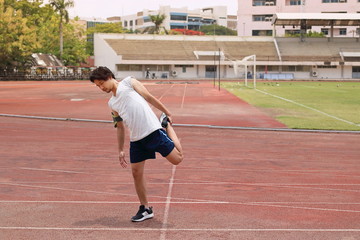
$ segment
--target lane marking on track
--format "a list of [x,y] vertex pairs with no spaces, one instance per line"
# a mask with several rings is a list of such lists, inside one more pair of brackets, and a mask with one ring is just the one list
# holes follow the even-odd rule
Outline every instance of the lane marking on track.
[[159,102],[167,93],[168,92],[174,87],[174,84],[172,84],[169,88],[164,91],[164,93],[158,98]]
[[38,171],[54,172],[69,173],[84,174],[88,174],[85,172],[79,172],[75,171],[63,170],[47,169],[43,168],[34,168],[20,167],[19,169],[25,170]]
[[182,99],[181,108],[182,110],[184,106],[184,104],[185,98],[187,86],[187,82],[184,87],[184,91]]
[[[103,194],[111,195],[128,196],[133,197],[137,197],[137,195],[135,194],[126,194],[115,192],[93,191],[95,190],[85,190],[69,188],[52,187],[35,185],[22,184],[8,183],[0,183],[0,185],[7,185],[20,187],[31,188],[47,189],[56,190],[66,191],[77,192],[82,192],[100,194],[105,195]],[[176,198],[172,197],[172,199],[184,201],[202,202],[207,203],[229,203],[225,201],[218,201],[199,199],[180,198]],[[148,197],[154,198],[158,198],[163,199],[167,197],[161,196],[152,195]]]
[[[239,228],[235,229],[227,228],[221,228],[217,229],[211,228],[196,228],[192,229],[188,228],[181,228],[175,229],[168,228],[167,231],[171,231],[175,232],[179,231],[188,231],[211,232],[360,232],[360,229],[301,229],[297,228],[281,229],[243,229]],[[146,231],[161,231],[161,228],[100,228],[102,227],[96,228],[80,228],[58,227],[13,227],[9,226],[7,227],[0,227],[0,229],[5,230],[49,230],[72,231],[135,231],[139,232]]]
[[176,165],[173,165],[172,168],[172,172],[171,177],[169,182],[169,186],[166,202],[164,213],[164,217],[162,226],[161,231],[160,240],[165,240],[166,238],[166,233],[168,226],[167,226],[169,214],[171,199],[172,191],[174,182],[174,178],[176,170]]
[[[271,205],[282,206],[280,204],[287,204],[314,205],[360,205],[360,202],[255,202],[241,203],[219,202],[213,201],[215,202],[205,202],[175,201],[171,201],[171,204],[198,204],[202,205],[209,204],[243,204],[266,205]],[[37,201],[17,200],[0,200],[0,204],[14,204],[18,203],[31,204],[42,204],[46,203],[59,204],[138,204],[138,201],[75,201],[77,200],[71,201]],[[167,204],[167,201],[153,201],[152,204]]]
[[[2,200],[1,199],[0,204],[14,204],[18,203],[31,204],[42,204],[46,203],[57,204],[137,204],[140,202],[138,201],[36,201],[16,200]],[[188,201],[172,201],[171,204],[230,204],[227,202],[215,202],[217,201],[209,202]],[[153,201],[152,204],[167,204],[167,201]]]
[[[307,210],[326,211],[333,212],[356,213],[360,213],[360,210],[336,209],[332,208],[308,207],[299,206],[279,205],[280,204],[304,204],[308,205],[312,204],[317,205],[359,205],[360,203],[318,203],[314,202],[310,203],[287,202],[274,202],[270,204],[267,202],[223,202],[219,201],[209,202],[188,202],[172,201],[171,204],[191,204],[195,205],[199,204],[203,205],[208,204],[233,205],[254,206],[272,208],[285,208]],[[127,204],[138,204],[138,201],[118,202],[94,201],[0,201],[0,204],[15,204],[19,203],[28,204],[46,204],[44,203],[53,204],[122,204],[120,203]],[[164,220],[162,230],[161,239],[165,239],[167,229],[167,223],[168,219],[169,207],[165,216],[164,214]],[[169,203],[167,201],[163,202],[151,202],[154,204],[165,204],[165,210]]]

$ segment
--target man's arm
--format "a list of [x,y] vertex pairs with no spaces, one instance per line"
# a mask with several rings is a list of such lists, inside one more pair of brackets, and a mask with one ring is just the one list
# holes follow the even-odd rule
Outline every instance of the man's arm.
[[137,80],[133,78],[131,80],[132,85],[136,92],[137,92],[148,102],[156,108],[165,113],[168,117],[170,121],[170,123],[172,123],[171,114],[169,110],[156,98],[148,91],[142,83]]
[[[125,133],[125,127],[123,122],[121,121],[120,121],[116,123],[117,133],[118,148],[119,154],[119,161],[122,167],[125,168],[127,167],[127,162],[125,159],[124,147]],[[113,113],[115,116],[119,116],[117,112],[113,111]]]

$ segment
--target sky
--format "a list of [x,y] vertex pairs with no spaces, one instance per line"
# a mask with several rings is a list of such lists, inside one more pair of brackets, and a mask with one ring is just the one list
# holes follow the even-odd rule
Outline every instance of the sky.
[[238,0],[212,0],[208,1],[202,0],[135,0],[131,1],[127,0],[74,0],[76,7],[68,9],[71,18],[76,16],[90,18],[101,18],[106,19],[107,17],[128,15],[136,13],[145,9],[158,10],[160,6],[170,6],[174,8],[184,7],[188,7],[190,10],[212,6],[227,6],[228,14],[232,15],[236,15],[237,9],[237,4]]

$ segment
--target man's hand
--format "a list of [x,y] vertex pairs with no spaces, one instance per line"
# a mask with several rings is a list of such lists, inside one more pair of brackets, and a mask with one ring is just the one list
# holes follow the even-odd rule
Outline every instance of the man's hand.
[[171,125],[173,124],[173,121],[171,116],[169,115],[167,115],[168,120]]
[[122,150],[119,154],[119,159],[120,165],[124,168],[128,167],[127,166],[127,161],[125,159],[125,154]]

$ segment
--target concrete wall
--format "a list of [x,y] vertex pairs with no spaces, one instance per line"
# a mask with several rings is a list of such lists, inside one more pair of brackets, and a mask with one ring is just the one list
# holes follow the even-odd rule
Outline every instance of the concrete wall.
[[115,65],[121,61],[121,57],[117,55],[115,51],[105,42],[104,38],[106,35],[106,38],[111,38],[115,36],[112,34],[95,34],[94,37],[94,50],[95,62],[95,66],[107,66],[111,71],[116,72],[117,70]]

